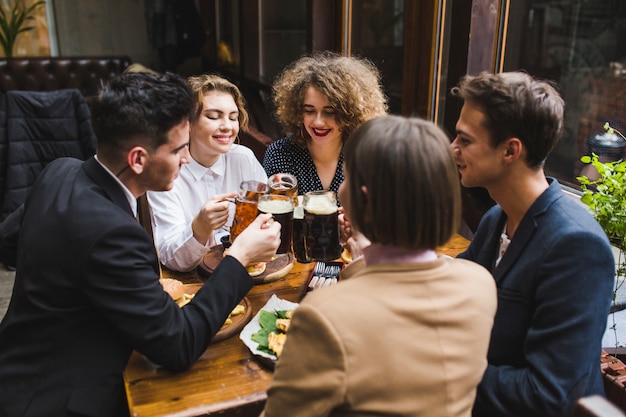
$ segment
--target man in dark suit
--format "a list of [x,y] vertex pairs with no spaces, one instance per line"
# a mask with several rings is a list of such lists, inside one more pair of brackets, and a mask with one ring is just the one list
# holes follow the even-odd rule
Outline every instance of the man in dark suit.
[[189,123],[193,115],[193,96],[184,79],[172,74],[159,75],[135,73],[119,76],[103,89],[92,110],[92,122],[98,141],[97,155],[85,162],[68,158],[59,159],[49,164],[39,177],[22,210],[3,223],[1,254],[8,257],[17,241],[17,269],[13,295],[6,315],[0,326],[0,416],[60,416],[64,415],[117,416],[128,414],[121,372],[134,348],[155,363],[174,371],[185,370],[201,355],[232,309],[254,285],[244,266],[249,262],[268,260],[278,247],[280,226],[262,215],[235,241],[224,259],[189,305],[181,310],[159,284],[159,264],[152,240],[135,218],[137,198],[148,190],[169,190],[182,164],[188,162]]
[[556,180],[545,176],[542,166],[562,134],[564,102],[556,90],[548,83],[536,80],[524,73],[483,74],[467,76],[451,92],[465,101],[456,127],[457,135],[452,145],[458,164],[462,184],[466,187],[484,187],[497,204],[485,214],[467,251],[458,256],[476,261],[493,273],[498,289],[498,305],[488,355],[488,366],[478,390],[473,416],[568,416],[576,400],[583,396],[604,393],[600,368],[601,341],[606,327],[614,279],[614,258],[607,237],[594,219],[578,202],[564,194]]

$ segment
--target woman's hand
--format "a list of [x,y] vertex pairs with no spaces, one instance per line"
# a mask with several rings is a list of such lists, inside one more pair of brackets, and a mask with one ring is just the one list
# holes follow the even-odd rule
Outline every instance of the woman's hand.
[[192,222],[192,228],[193,234],[197,241],[204,245],[208,242],[213,232],[226,224],[229,214],[229,207],[232,203],[226,199],[235,197],[236,193],[232,192],[233,193],[219,194],[210,198],[203,204],[198,213]]
[[345,246],[350,253],[353,261],[363,255],[363,249],[371,245],[371,241],[364,236],[364,235],[359,232],[355,232],[347,241]]
[[352,235],[352,229],[351,224],[345,213],[342,206],[338,208],[339,216],[338,214],[339,232],[339,239],[342,246],[345,246],[348,241]]

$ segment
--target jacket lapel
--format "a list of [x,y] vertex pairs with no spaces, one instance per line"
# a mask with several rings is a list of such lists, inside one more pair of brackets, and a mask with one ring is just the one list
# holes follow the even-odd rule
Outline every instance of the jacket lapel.
[[[549,186],[532,205],[522,220],[503,258],[497,267],[493,269],[493,274],[497,283],[500,284],[510,268],[514,265],[530,243],[538,228],[539,224],[538,218],[547,211],[554,201],[560,197],[560,186],[556,180],[548,177]],[[500,232],[504,226],[502,222]],[[501,236],[498,232],[497,237]]]

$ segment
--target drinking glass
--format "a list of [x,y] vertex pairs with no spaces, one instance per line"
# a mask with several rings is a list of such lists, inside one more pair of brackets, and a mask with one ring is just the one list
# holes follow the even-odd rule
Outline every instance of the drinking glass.
[[342,249],[339,239],[338,211],[336,195],[334,191],[313,191],[305,194],[303,201],[303,219],[300,219],[300,211],[294,214],[294,221],[293,244],[295,257],[300,262],[323,261],[331,261],[340,257]]
[[279,194],[266,194],[259,197],[257,206],[259,215],[261,213],[271,213],[275,221],[278,221],[281,225],[281,243],[276,253],[279,254],[289,253],[291,251],[292,243],[292,233],[294,204],[294,200],[288,196]]
[[259,197],[266,193],[268,189],[268,184],[254,180],[249,180],[241,182],[235,201],[235,212],[233,222],[230,231],[230,242],[232,243],[241,232],[252,223],[257,216],[257,205]]
[[293,199],[297,206],[298,187],[297,179],[293,175],[286,173],[278,173],[273,175],[268,178],[269,193],[274,194],[286,195]]

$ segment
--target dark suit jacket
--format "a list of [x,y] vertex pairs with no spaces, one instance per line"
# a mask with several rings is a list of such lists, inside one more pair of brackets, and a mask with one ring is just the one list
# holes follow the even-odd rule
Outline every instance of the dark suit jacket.
[[122,188],[93,158],[84,163],[75,159],[63,158],[53,162],[43,171],[26,203],[19,240],[15,287],[8,311],[0,326],[0,416],[32,416],[55,415],[117,416],[128,414],[123,385],[122,372],[133,348],[155,363],[175,371],[184,370],[201,355],[232,309],[252,287],[252,281],[243,266],[233,258],[226,257],[191,303],[181,310],[163,290],[158,280],[158,261],[151,238],[134,218]]
[[601,342],[607,323],[614,279],[614,258],[607,238],[600,226],[582,206],[564,194],[556,180],[550,179],[550,186],[531,207],[522,221],[498,267],[494,267],[506,216],[498,205],[485,214],[467,251],[458,256],[476,261],[493,273],[498,289],[498,308],[493,328],[488,356],[489,365],[478,390],[473,416],[564,416],[569,414],[574,403],[579,397],[594,394],[604,395],[600,367]]

